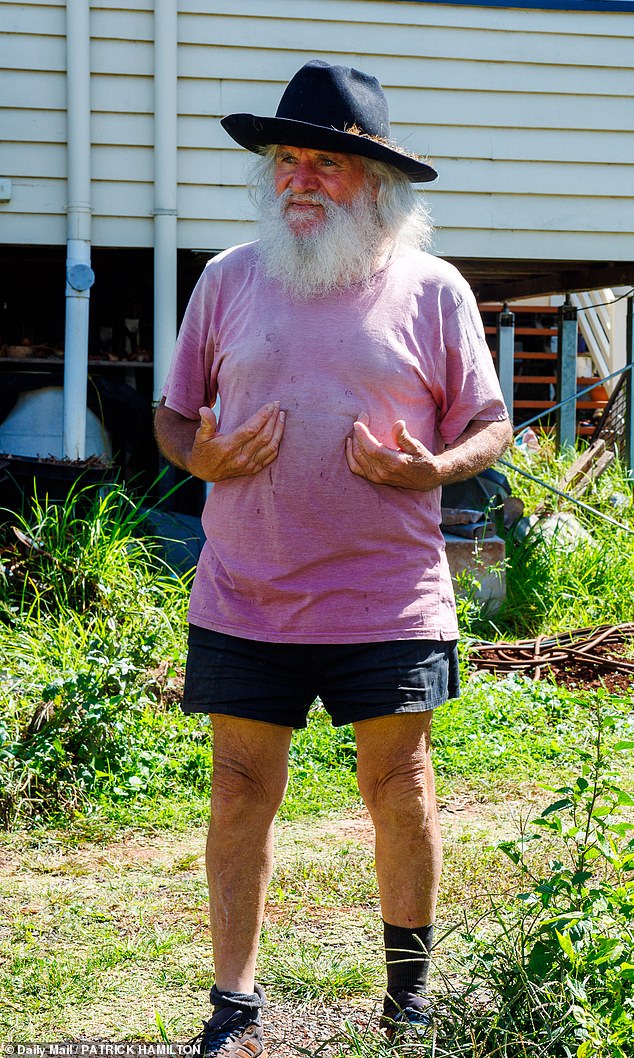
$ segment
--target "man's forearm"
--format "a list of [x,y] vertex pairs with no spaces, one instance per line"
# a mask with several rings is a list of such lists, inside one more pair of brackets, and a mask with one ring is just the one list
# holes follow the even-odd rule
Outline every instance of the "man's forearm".
[[460,437],[435,458],[440,477],[440,484],[450,484],[473,477],[494,464],[512,442],[512,426],[507,419],[497,422],[492,422],[481,420],[473,420]]
[[200,424],[200,420],[189,420],[165,407],[163,402],[156,409],[154,424],[156,441],[161,452],[172,464],[186,471],[190,471],[188,463],[191,454],[195,436]]

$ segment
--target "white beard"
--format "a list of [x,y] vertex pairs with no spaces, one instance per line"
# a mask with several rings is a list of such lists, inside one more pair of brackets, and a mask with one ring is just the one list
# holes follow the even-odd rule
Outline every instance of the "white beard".
[[318,202],[323,206],[325,217],[317,228],[309,233],[292,233],[285,215],[285,205],[292,192],[288,190],[277,196],[272,188],[261,197],[260,234],[259,250],[267,275],[280,281],[288,294],[298,297],[318,296],[362,282],[367,283],[376,270],[387,243],[385,232],[381,229],[374,201],[368,191],[362,190],[349,205],[338,205],[320,194],[292,195],[296,199]]

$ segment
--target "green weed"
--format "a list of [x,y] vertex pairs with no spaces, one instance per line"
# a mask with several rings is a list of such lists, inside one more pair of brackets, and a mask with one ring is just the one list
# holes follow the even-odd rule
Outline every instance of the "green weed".
[[297,1002],[320,1000],[325,1003],[355,996],[365,996],[375,990],[382,978],[382,973],[372,952],[351,954],[335,944],[324,944],[317,941],[298,938],[294,930],[285,935],[283,931],[267,932],[263,933],[260,961],[260,974],[264,985]]
[[286,861],[276,867],[269,891],[268,905],[282,907],[328,907],[335,908],[365,906],[376,903],[377,894],[373,858],[369,850],[354,849],[344,845],[320,855],[309,856],[304,852],[290,862]]
[[[622,718],[601,707],[597,714],[594,749],[580,752],[581,770],[574,781],[555,790],[556,798],[531,825],[536,828],[499,847],[520,872],[525,887],[511,903],[494,907],[488,922],[464,936],[468,951],[456,960],[470,975],[468,984],[440,999],[439,1037],[446,1049],[438,1054],[503,1054],[511,1058],[537,1054],[546,1058],[628,1058],[634,1050],[634,840],[631,836],[634,826],[627,814],[634,800],[616,781],[613,756],[634,749],[634,740],[607,741],[622,728]],[[547,862],[540,847],[547,842]]]
[[520,674],[512,674],[502,681],[487,673],[477,673],[470,678],[460,699],[449,701],[436,711],[433,728],[434,759],[441,786],[456,776],[467,776],[473,789],[486,789],[494,778],[497,783],[505,779],[515,783],[540,780],[573,763],[579,747],[592,738],[591,718],[597,695],[624,718],[628,715],[629,704],[604,692],[570,692],[546,681],[535,682]]
[[294,733],[289,755],[290,774],[288,791],[280,812],[280,818],[290,820],[305,815],[316,816],[331,812],[334,804],[341,810],[359,804],[360,799],[356,779],[356,748],[352,727],[333,728],[329,716],[318,701],[311,709],[308,726]]

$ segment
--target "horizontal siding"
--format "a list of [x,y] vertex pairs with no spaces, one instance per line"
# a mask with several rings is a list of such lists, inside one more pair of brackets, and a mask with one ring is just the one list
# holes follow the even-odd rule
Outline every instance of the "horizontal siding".
[[3,151],[12,143],[21,148],[31,144],[66,144],[66,120],[63,110],[39,109],[26,110],[15,101],[13,106],[9,106],[8,99],[4,96],[5,105],[1,112]]
[[[252,210],[244,185],[249,155],[233,145],[220,126],[220,116],[233,110],[273,113],[288,77],[314,55],[363,68],[377,75],[388,92],[395,140],[432,158],[441,179],[428,189],[440,253],[461,256],[632,259],[634,232],[634,46],[634,20],[618,13],[533,10],[362,0],[179,0],[179,242],[182,247],[215,249],[253,237]],[[63,242],[65,199],[65,0],[0,1],[3,36],[0,40],[0,118],[4,140],[2,174],[13,179],[14,199],[0,206],[1,240]],[[153,0],[103,0],[91,3],[91,33],[94,242],[103,245],[150,245],[152,240],[153,178]]]
[[[561,134],[559,129],[534,130],[527,134],[526,129],[456,124],[449,127],[435,126],[433,133],[433,145],[437,159],[442,157],[455,159],[455,151],[458,141],[462,147],[461,156],[465,158],[504,161],[550,161],[561,153]],[[602,164],[618,164],[623,162],[624,154],[623,133],[616,131],[592,130],[593,159],[589,157],[589,146],[587,132],[583,130],[566,130],[566,159],[570,162],[596,162],[599,158]],[[232,145],[219,121],[210,120],[207,114],[194,115],[181,113],[179,124],[179,144],[181,148],[227,150]],[[392,122],[399,141],[405,145],[417,146],[422,152],[431,152],[429,132],[422,136],[420,125]],[[241,158],[245,158],[245,152],[238,152]]]
[[[329,61],[356,65],[375,74],[387,89],[395,140],[430,157],[441,176],[427,191],[438,230],[437,251],[454,255],[533,256],[631,259],[634,217],[634,137],[622,131],[633,128],[634,25],[626,16],[450,7],[444,5],[327,0],[323,3],[184,0],[180,8],[179,164],[181,237],[189,246],[224,246],[230,234],[239,239],[253,237],[251,206],[242,188],[246,168],[243,150],[233,151],[219,123],[220,116],[233,110],[273,114],[286,81],[303,62],[317,54]],[[216,187],[211,195],[198,193],[196,186],[197,156]],[[354,41],[355,52],[344,50]]]
[[96,245],[153,245],[154,171],[154,80],[154,25],[153,4],[120,4],[109,0],[91,11],[92,112],[93,162],[93,240]]
[[[483,90],[508,93],[513,96],[524,93],[531,80],[538,79],[538,92],[576,96],[581,86],[585,95],[595,96],[627,94],[631,91],[631,69],[614,67],[608,79],[600,66],[582,65],[577,56],[577,63],[559,67],[532,61],[526,54],[512,62],[506,56],[503,62],[466,56],[462,58],[438,58],[437,50],[423,57],[389,55],[382,61],[386,63],[386,75],[391,83],[386,85],[388,92],[401,85],[445,90],[449,89],[467,92]],[[182,43],[180,59],[180,77],[206,80],[211,75],[221,81],[234,82],[239,69],[236,59],[235,46],[223,47],[218,44]],[[285,78],[280,78],[280,56],[273,51],[274,42],[263,42],[262,47],[270,50],[254,53],[240,81],[250,86],[255,82],[272,83],[277,91],[276,102]],[[329,51],[331,61],[368,68],[378,61],[372,53],[352,57],[343,51]],[[291,72],[314,56],[314,49],[309,48],[301,52],[294,52]],[[444,47],[450,56],[449,41],[445,40]],[[622,50],[623,46],[619,40],[617,49]]]
[[[565,133],[568,129],[592,131],[617,131],[627,128],[632,117],[633,99],[617,95],[606,95],[598,98],[582,92],[574,96],[552,93],[535,92],[531,94],[500,94],[490,89],[462,92],[454,89],[442,90],[413,87],[397,87],[387,91],[395,118],[392,122],[394,138],[398,139],[400,123],[416,124],[421,136],[430,137],[428,130],[438,125],[445,128],[458,122],[492,128],[506,128],[513,123],[524,129],[555,129]],[[219,117],[232,112],[274,113],[281,94],[281,86],[264,86],[259,82],[211,81],[201,98],[201,81],[182,80],[179,95],[183,112],[188,114],[205,113]],[[561,143],[559,155],[565,158],[565,144]]]
[[91,5],[92,134],[94,146],[93,157],[93,240],[97,245],[152,245],[153,241],[154,108],[154,25],[153,0],[123,3],[109,1]]
[[[421,22],[407,26],[388,24],[393,5],[383,5],[386,21],[382,23],[347,23],[336,17],[333,22],[320,22],[317,30],[313,13],[320,5],[299,3],[285,20],[265,16],[263,2],[253,17],[239,17],[228,4],[224,13],[214,17],[194,17],[182,11],[179,21],[179,39],[183,44],[202,47],[243,48],[253,42],[278,54],[308,55],[326,53],[347,57],[352,64],[363,57],[398,56],[414,59],[418,65],[417,77],[425,71],[420,62],[448,56],[472,62],[527,63],[536,68],[552,64],[556,67],[581,66],[591,68],[597,64],[597,45],[595,36],[576,33],[576,25],[568,23],[559,33],[550,25],[551,14],[542,17],[535,32],[503,30],[497,23],[497,12],[489,12],[489,25],[485,28],[470,28],[462,23],[462,11],[445,11],[445,22],[437,26],[427,22],[428,7],[415,8],[411,14],[420,16]],[[619,28],[615,24],[612,35],[601,34],[600,47],[612,50],[614,66],[627,68],[627,50]],[[345,48],[354,39],[364,47],[359,51]],[[250,68],[244,68],[243,76],[252,77]],[[308,17],[301,17],[302,7]]]
[[0,205],[0,242],[59,244],[66,239],[66,147],[65,6],[63,0],[46,0],[48,2],[0,3],[0,71],[0,135],[3,142],[0,151],[2,175],[10,177],[12,182],[12,200]]
[[[541,195],[531,215],[523,208],[523,196],[518,193],[501,193],[481,195],[477,193],[451,193],[440,191],[429,196],[435,220],[441,215],[451,215],[454,228],[464,233],[470,229],[485,228],[509,230],[516,234],[533,230],[565,233],[573,230],[579,214],[586,214],[585,235],[612,233],[619,235],[623,232],[623,225],[619,223],[618,209],[606,217],[590,207],[588,200],[575,196]],[[204,218],[208,214],[212,194],[218,216],[244,221],[253,218],[253,208],[241,187],[217,186],[212,190],[199,184],[190,186],[187,195],[192,217]]]
[[[1,93],[0,118],[4,140],[2,174],[12,177],[13,196],[11,203],[0,206],[0,240],[5,241],[57,243],[65,241],[66,177],[66,16],[64,0],[21,4],[0,2],[0,17],[4,33],[0,40]],[[108,245],[151,245],[153,196],[153,0],[122,4],[109,2],[104,5],[91,5],[91,65],[93,216],[93,242]]]
[[[465,257],[516,260],[519,236],[515,231],[492,230],[472,228],[468,234],[469,253],[465,253],[465,235],[457,229],[443,235],[444,242],[442,253],[448,257]],[[188,248],[206,251],[218,246],[224,247],[250,241],[255,237],[253,226],[246,222],[219,219],[214,221],[184,220],[180,222],[183,231],[180,242]],[[524,258],[532,260],[588,260],[588,236],[584,233],[567,233],[565,243],[566,253],[562,255],[562,237],[559,231],[532,232],[521,233],[521,244]],[[614,249],[614,260],[632,260],[631,235],[606,233],[605,237]]]
[[[575,199],[600,197],[606,195],[631,201],[632,189],[628,183],[631,176],[630,166],[622,165],[602,165],[523,161],[515,164],[512,194],[509,194],[508,171],[496,160],[475,162],[471,160],[457,159],[437,191],[433,192],[434,202],[445,193],[464,194],[467,186],[471,194],[506,195],[511,198],[530,195],[557,199],[561,196],[569,196],[572,189],[576,192]],[[239,185],[244,182],[249,160],[243,153],[230,150],[208,150],[181,148],[179,152],[178,176],[180,185],[201,186],[201,171],[209,182],[219,185]],[[209,188],[202,186],[200,190],[209,195]],[[575,211],[582,207],[575,201]],[[139,150],[133,155],[139,158]]]
[[[567,34],[571,29],[580,36],[595,36],[618,34],[622,25],[623,15],[589,12],[578,15],[568,12],[530,10],[490,9],[468,6],[461,7],[459,12],[449,10],[441,4],[418,4],[380,0],[319,0],[306,9],[307,14],[318,27],[321,35],[322,23],[335,23],[394,25],[409,29],[423,24],[431,26],[455,26],[474,28],[544,33],[545,17],[549,33]],[[222,15],[230,12],[237,16],[262,16],[264,12],[270,17],[284,20],[297,18],[301,8],[301,0],[234,0],[229,4],[224,0],[181,0],[179,10],[184,13],[206,16]]]
[[55,72],[41,72],[37,70],[17,70],[15,71],[3,71],[1,75],[2,92],[1,103],[3,108],[18,108],[27,114],[34,110],[46,109],[50,113],[56,111],[65,119],[66,89],[65,75],[63,71]]
[[[438,253],[447,257],[496,259],[517,261],[521,259],[546,261],[555,260],[585,261],[594,259],[604,261],[604,257],[593,257],[591,250],[596,247],[609,246],[612,252],[611,261],[632,261],[632,236],[628,233],[596,233],[593,237],[584,232],[566,231],[565,236],[558,230],[525,231],[520,234],[512,230],[474,228],[468,232],[468,238],[457,229],[442,233],[437,237],[436,248]],[[518,254],[518,243],[522,252]],[[470,249],[465,253],[466,244]]]

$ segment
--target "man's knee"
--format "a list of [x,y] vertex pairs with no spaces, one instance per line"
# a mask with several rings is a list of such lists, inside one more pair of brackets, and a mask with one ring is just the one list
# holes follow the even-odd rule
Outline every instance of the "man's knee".
[[221,815],[226,818],[236,818],[242,821],[248,821],[249,815],[275,814],[283,800],[287,784],[287,764],[280,761],[277,767],[269,762],[268,768],[250,759],[245,759],[227,754],[216,754],[214,758],[214,765],[212,785],[212,810],[216,816]]
[[398,762],[390,768],[360,771],[358,775],[358,782],[361,795],[375,824],[385,824],[393,826],[423,826],[436,816],[435,794],[430,762],[423,760],[409,760],[404,762]]
[[275,814],[285,795],[288,775],[288,754],[292,730],[258,722],[215,714],[212,718],[214,737],[212,796],[212,814],[217,819],[221,816],[224,821],[242,823],[259,816]]

